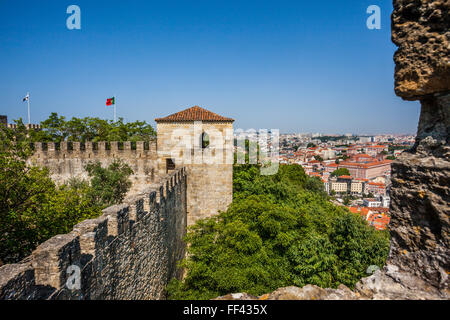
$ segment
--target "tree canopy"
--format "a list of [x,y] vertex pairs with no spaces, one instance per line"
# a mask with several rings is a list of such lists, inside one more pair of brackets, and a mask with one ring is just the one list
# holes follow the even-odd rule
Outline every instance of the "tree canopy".
[[299,165],[282,165],[275,176],[261,176],[258,166],[244,165],[234,167],[234,199],[228,210],[216,216],[199,221],[189,229],[186,240],[189,244],[187,257],[181,264],[187,271],[184,281],[172,280],[168,287],[168,291],[170,299],[207,299],[234,292],[245,292],[256,295],[260,295],[284,286],[313,284],[323,287],[337,287],[340,283],[352,287],[363,276],[370,265],[383,266],[389,250],[389,234],[384,231],[378,231],[371,227],[358,215],[352,214],[345,208],[336,206],[329,201],[320,180],[308,177]]
[[320,162],[323,162],[324,160],[321,156],[317,155],[316,156],[315,154],[314,159]]
[[346,168],[340,168],[336,170],[331,173],[330,176],[334,176],[338,177],[346,175],[344,176],[350,176],[350,173],[348,169]]
[[122,202],[127,192],[131,187],[132,183],[128,178],[133,172],[130,166],[119,160],[115,160],[107,167],[102,167],[100,162],[90,163],[85,166],[86,171],[91,179],[90,184],[91,190],[89,194],[92,198],[93,202],[98,203],[104,206],[108,206]]
[[157,134],[152,126],[143,121],[139,121],[127,123],[121,118],[116,122],[91,117],[79,118],[74,117],[70,120],[66,120],[65,116],[60,116],[56,113],[52,113],[47,120],[41,122],[41,130],[34,131],[30,131],[30,139],[34,142],[54,142],[71,141],[84,142],[89,141],[93,142],[106,141],[108,142],[113,141],[148,141]]

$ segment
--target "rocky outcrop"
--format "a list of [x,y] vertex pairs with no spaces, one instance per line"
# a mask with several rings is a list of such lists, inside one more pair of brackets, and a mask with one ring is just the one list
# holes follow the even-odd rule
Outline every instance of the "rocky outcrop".
[[294,286],[277,289],[277,290],[269,294],[265,294],[258,297],[247,294],[231,294],[214,299],[217,300],[356,300],[359,296],[353,292],[346,286],[342,285],[337,289],[324,289],[314,285],[307,285],[306,287],[300,288]]
[[[450,227],[449,220],[449,205],[450,165],[448,157],[449,147],[440,145],[432,136],[428,136],[419,142],[415,151],[403,153],[393,165],[393,174],[391,194],[392,201],[391,208],[391,249],[388,263],[398,266],[403,270],[413,273],[436,287],[443,289],[448,289],[448,273],[450,269],[449,234]],[[442,151],[444,155],[439,156]]]
[[448,293],[440,290],[413,274],[402,270],[397,266],[389,263],[385,268],[376,272],[371,276],[363,279],[357,283],[354,290],[358,297],[358,299],[381,300],[443,300],[448,299]]
[[392,15],[392,40],[399,48],[394,57],[396,65],[395,76],[395,90],[398,95],[407,100],[417,100],[421,97],[431,94],[448,91],[450,80],[449,58],[450,18],[449,12],[450,6],[450,1],[446,0],[441,1],[421,0],[394,0],[394,11]]
[[396,266],[402,271],[415,275],[430,285],[443,292],[447,292],[449,281],[448,276],[450,269],[449,233],[450,195],[450,148],[449,144],[450,116],[450,1],[415,1],[395,0],[392,18],[392,40],[399,47],[394,58],[396,63],[395,78],[395,92],[405,100],[419,100],[422,106],[415,147],[404,153],[392,165],[391,211],[392,217],[390,226],[392,239],[391,248],[388,264]]
[[232,294],[217,299],[224,300],[268,299],[285,300],[384,299],[449,299],[450,253],[449,249],[450,155],[449,137],[450,123],[450,0],[442,1],[434,0],[394,0],[394,11],[392,15],[392,40],[399,47],[394,57],[396,65],[395,74],[395,93],[405,100],[419,100],[422,106],[415,147],[404,153],[392,164],[391,213],[390,231],[392,239],[390,252],[386,267],[356,284],[353,291],[344,286],[334,289],[324,289],[310,285],[301,288],[293,287],[282,288],[260,297],[255,297],[245,294]]
[[292,286],[278,289],[274,292],[258,296],[253,296],[246,293],[240,293],[230,294],[216,298],[215,300],[444,300],[448,299],[448,293],[442,291],[410,273],[401,271],[396,265],[388,265],[382,270],[378,270],[371,276],[363,279],[357,283],[353,291],[341,284],[337,289],[324,289],[314,285],[308,285],[302,288]]

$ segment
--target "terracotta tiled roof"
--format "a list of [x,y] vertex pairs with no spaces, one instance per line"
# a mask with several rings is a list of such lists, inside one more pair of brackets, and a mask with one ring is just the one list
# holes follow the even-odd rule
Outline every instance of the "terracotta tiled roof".
[[339,165],[339,167],[347,167],[356,168],[354,167],[361,168],[368,168],[377,167],[377,166],[390,164],[393,162],[390,160],[384,160],[380,161],[374,161],[366,163],[348,162],[350,161],[341,162]]
[[366,154],[356,154],[352,156],[355,158],[360,157],[372,158],[370,155]]
[[359,212],[358,208],[356,207],[348,207],[350,211],[350,212],[355,213],[355,214]]
[[333,163],[331,164],[325,165],[328,167],[338,167],[338,164]]
[[174,122],[195,121],[202,121],[225,122],[234,122],[234,119],[224,117],[212,112],[202,108],[198,106],[195,106],[179,112],[178,112],[163,118],[158,118],[154,120],[157,122]]
[[377,213],[387,213],[389,212],[389,208],[379,207],[371,207],[370,210]]
[[382,187],[384,188],[385,186],[385,184],[381,183],[369,182],[368,184],[371,186]]

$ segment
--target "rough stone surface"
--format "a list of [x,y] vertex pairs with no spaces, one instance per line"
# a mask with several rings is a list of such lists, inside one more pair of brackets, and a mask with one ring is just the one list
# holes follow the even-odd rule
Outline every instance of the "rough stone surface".
[[390,265],[381,270],[377,270],[372,276],[363,279],[357,283],[353,291],[341,284],[337,289],[324,289],[314,285],[308,285],[302,288],[292,286],[278,289],[273,292],[256,297],[245,293],[240,293],[230,294],[214,299],[217,300],[444,300],[448,299],[448,292],[440,291],[414,275],[400,271],[398,267]]
[[[165,177],[164,183],[148,189],[142,194],[128,199],[124,204],[107,208],[99,218],[84,221],[74,227],[73,231],[68,234],[55,236],[42,244],[27,258],[19,264],[13,264],[0,267],[0,299],[74,299],[78,300],[89,299],[164,299],[166,285],[170,279],[182,277],[182,270],[177,267],[177,262],[184,257],[185,247],[183,240],[186,230],[187,219],[186,194],[186,171],[182,168]],[[70,266],[79,266],[81,273],[81,285],[79,289],[68,286],[67,283],[71,275],[68,271]]]
[[395,58],[396,65],[395,76],[396,93],[401,97],[408,100],[420,100],[422,106],[415,147],[404,153],[392,164],[391,213],[392,217],[390,224],[392,240],[388,265],[394,265],[404,272],[415,275],[426,283],[444,292],[448,290],[450,266],[449,236],[450,192],[450,148],[449,144],[450,116],[450,67],[449,63],[450,51],[450,1],[416,1],[395,0],[392,18],[392,38],[398,49]]
[[[399,266],[403,270],[413,273],[429,282],[434,286],[444,289],[448,289],[448,274],[450,267],[449,234],[450,229],[449,210],[450,163],[448,157],[449,147],[444,145],[436,146],[437,140],[429,136],[418,143],[416,151],[404,152],[393,165],[393,175],[391,193],[391,212],[392,216],[390,224],[391,234],[391,250],[388,263]],[[439,156],[439,152],[445,152],[446,156]]]
[[354,290],[357,295],[358,299],[383,300],[445,300],[449,298],[448,291],[444,290],[440,290],[418,277],[408,272],[404,272],[394,265],[387,265],[384,269],[376,271],[372,276],[363,279],[357,283]]
[[398,95],[409,100],[415,100],[426,95],[450,91],[450,67],[449,63],[450,51],[450,0],[435,1],[426,0],[393,0],[394,10],[392,17],[392,41],[399,47],[394,57],[396,65],[395,76],[395,90]]
[[314,285],[308,285],[302,288],[292,286],[290,287],[280,288],[273,292],[256,297],[245,293],[231,294],[214,299],[216,300],[355,300],[360,296],[353,292],[348,288],[342,284],[338,289],[324,289]]
[[356,299],[356,294],[351,291],[351,290],[342,284],[338,289],[325,289],[318,287],[314,285],[308,285],[302,288],[294,287],[282,288],[277,290],[270,294],[267,298],[269,300],[352,300]]

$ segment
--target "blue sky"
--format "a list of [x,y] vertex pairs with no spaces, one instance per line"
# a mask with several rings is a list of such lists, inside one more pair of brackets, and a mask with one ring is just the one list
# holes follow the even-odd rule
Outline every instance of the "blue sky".
[[[282,132],[365,133],[416,133],[420,103],[403,101],[393,93],[394,55],[396,48],[390,41],[391,0],[268,1],[232,0],[161,1],[53,0],[0,0],[0,114],[7,114],[9,119],[27,118],[26,104],[21,101],[28,90],[31,94],[32,122],[36,123],[47,118],[50,112],[56,112],[69,118],[91,116],[113,119],[113,111],[105,106],[106,98],[117,94],[118,115],[129,121],[144,120],[153,124],[153,119],[173,113],[194,105],[199,105],[222,115],[236,118],[235,128],[278,128]],[[373,4],[381,6],[382,30],[370,30],[366,28],[367,7]],[[67,7],[76,3],[81,9],[81,30],[66,29]]]

